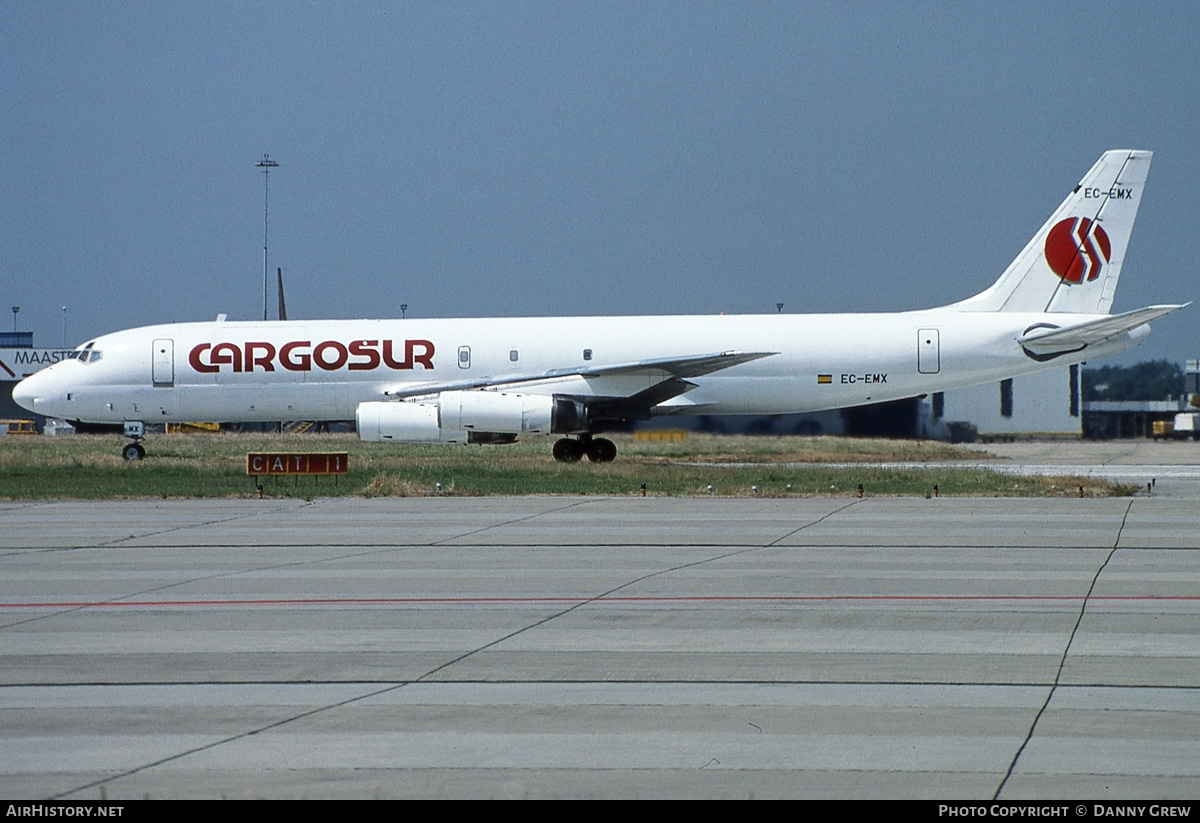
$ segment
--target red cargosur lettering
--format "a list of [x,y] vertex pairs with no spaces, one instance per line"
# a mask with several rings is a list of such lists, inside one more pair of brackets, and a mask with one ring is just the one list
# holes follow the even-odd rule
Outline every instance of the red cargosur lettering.
[[366,362],[358,361],[351,362],[348,367],[351,370],[374,370],[380,365],[380,354],[376,347],[379,341],[371,340],[354,340],[349,345],[349,355],[356,357],[366,357]]
[[411,370],[419,366],[425,369],[433,369],[434,344],[426,340],[403,340],[404,354],[402,361],[395,358],[396,342],[389,340],[353,340],[348,345],[338,341],[328,340],[313,345],[309,340],[286,342],[277,350],[273,344],[263,341],[250,341],[240,345],[229,342],[198,344],[189,351],[188,362],[195,371],[201,373],[218,373],[226,366],[230,372],[275,372],[277,366],[288,371],[312,371],[315,367],[325,371],[349,370],[366,371],[378,369],[381,365],[393,370]]
[[280,360],[283,367],[288,370],[295,371],[311,371],[311,355],[307,353],[296,354],[293,358],[293,353],[299,349],[307,349],[310,345],[309,341],[288,342],[280,348]]

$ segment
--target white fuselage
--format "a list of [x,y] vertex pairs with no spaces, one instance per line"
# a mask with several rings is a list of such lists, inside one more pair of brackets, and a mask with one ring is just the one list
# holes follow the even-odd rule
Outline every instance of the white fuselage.
[[[1163,304],[1114,315],[1109,313],[1152,156],[1147,150],[1106,151],[989,289],[956,304],[921,311],[879,314],[539,318],[188,323],[147,327],[106,335],[81,347],[76,358],[37,373],[14,388],[13,400],[36,413],[90,423],[122,423],[138,438],[142,423],[189,421],[357,420],[360,438],[398,442],[507,442],[524,433],[578,435],[555,443],[556,459],[611,461],[616,447],[590,436],[624,420],[671,414],[773,414],[822,410],[894,400],[1009,378],[1129,349],[1148,335],[1148,322],[1183,307]],[[143,450],[135,443],[125,457],[138,459]]]
[[[206,421],[353,420],[358,404],[459,381],[501,379],[558,370],[730,351],[771,352],[767,357],[689,379],[695,387],[654,407],[653,414],[772,414],[820,410],[885,401],[994,381],[1082,360],[1084,351],[1043,362],[1029,357],[1016,340],[1038,323],[1065,327],[1095,319],[1100,315],[978,312],[944,308],[891,314],[689,316],[182,323],[139,328],[102,336],[91,343],[87,358],[63,361],[24,380],[13,393],[16,401],[42,415],[92,423]],[[643,373],[524,379],[519,390],[526,395],[629,396],[662,378]],[[1150,330],[1142,326],[1086,350],[1087,358],[1109,354],[1135,346]]]

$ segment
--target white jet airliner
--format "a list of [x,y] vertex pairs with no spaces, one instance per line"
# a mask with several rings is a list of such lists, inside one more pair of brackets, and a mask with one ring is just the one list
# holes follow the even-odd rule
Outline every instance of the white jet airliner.
[[905,398],[1008,378],[1127,350],[1148,336],[1150,321],[1183,307],[1163,304],[1111,316],[1110,310],[1151,160],[1149,151],[1113,150],[1104,154],[994,284],[982,293],[954,304],[928,310],[880,314],[367,320],[184,323],[146,327],[104,335],[80,347],[74,357],[30,376],[14,388],[14,401],[38,414],[88,423],[126,423],[125,457],[138,460],[145,452],[139,440],[146,423],[184,421],[355,420],[363,441],[510,443],[522,434],[563,434],[552,450],[559,461],[612,461],[617,451],[611,440],[594,436],[625,420],[682,414],[774,414],[832,409]]

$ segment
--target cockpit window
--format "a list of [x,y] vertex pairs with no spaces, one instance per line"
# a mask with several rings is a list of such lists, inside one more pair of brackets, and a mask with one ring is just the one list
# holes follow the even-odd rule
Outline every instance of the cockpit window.
[[74,357],[82,363],[96,362],[102,358],[102,351],[93,349],[95,344],[93,340],[74,352]]

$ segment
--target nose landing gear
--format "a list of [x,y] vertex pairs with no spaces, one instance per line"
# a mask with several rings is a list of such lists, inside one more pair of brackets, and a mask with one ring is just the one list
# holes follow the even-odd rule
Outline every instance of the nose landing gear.
[[124,426],[124,436],[132,438],[133,442],[127,443],[122,449],[122,457],[127,461],[135,461],[143,459],[147,453],[140,441],[143,439],[145,430],[143,421],[125,421]]
[[135,442],[125,444],[122,450],[122,457],[128,461],[136,461],[145,458],[146,451],[140,442]]

